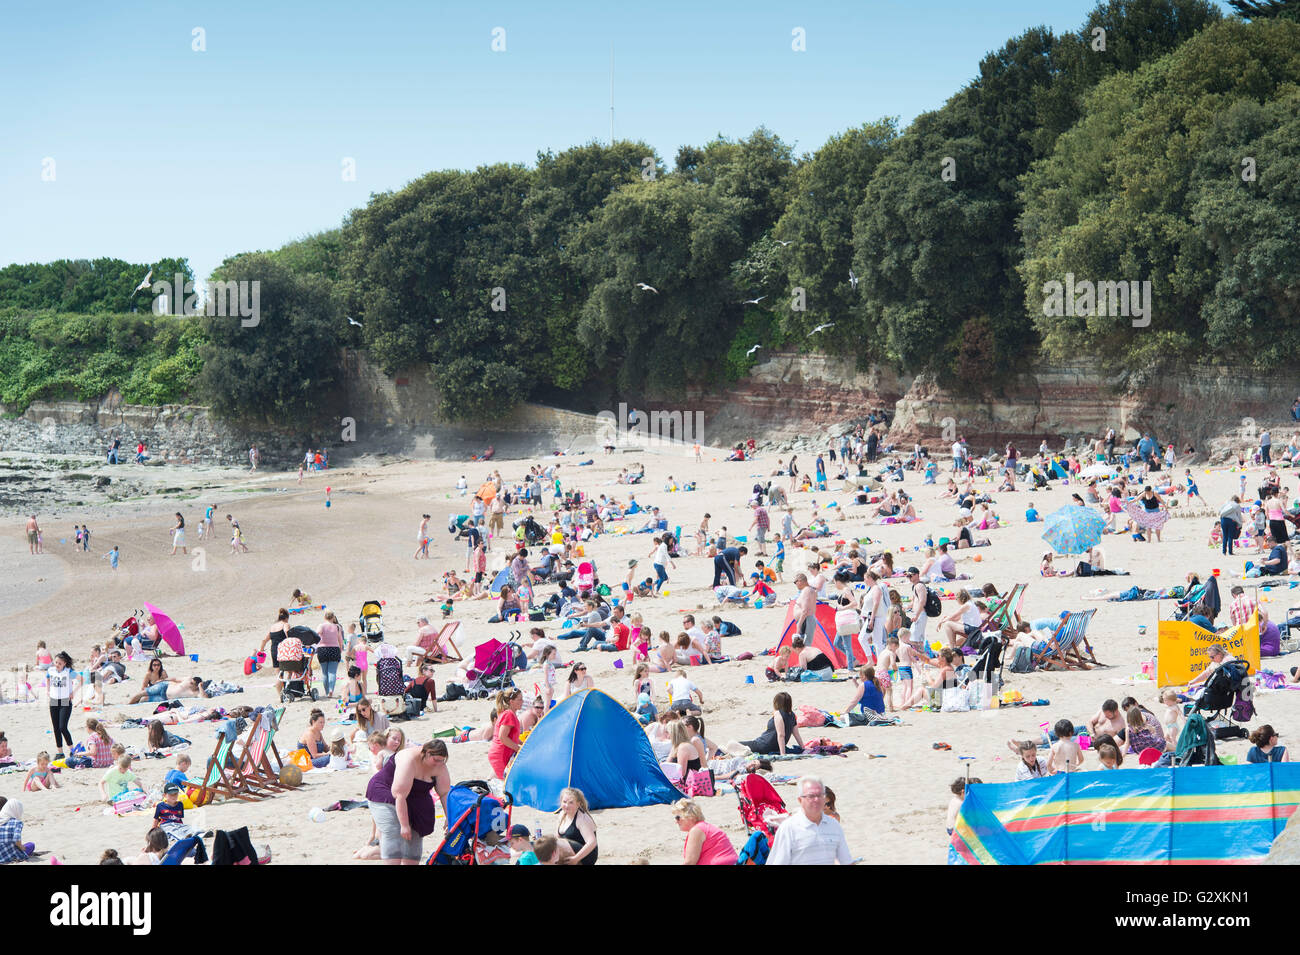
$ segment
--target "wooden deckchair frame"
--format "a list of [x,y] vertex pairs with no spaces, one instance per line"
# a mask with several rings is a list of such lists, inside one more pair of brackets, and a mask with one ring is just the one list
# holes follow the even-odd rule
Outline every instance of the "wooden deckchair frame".
[[[417,667],[426,662],[438,663],[463,662],[463,656],[454,642],[452,638],[461,626],[461,621],[450,621],[443,624],[437,633],[428,633],[407,651],[407,661],[418,653],[419,659],[411,662]],[[445,645],[449,645],[455,654],[454,659],[442,651]],[[431,655],[430,651],[438,650],[436,657]]]
[[[233,744],[222,732],[219,737],[217,746],[208,764],[203,782],[200,786],[197,794],[191,797],[196,806],[206,805],[209,801],[219,796],[236,798],[248,801],[255,801],[262,798],[262,794],[249,791],[247,787],[235,785],[228,773],[226,762]],[[245,741],[245,753],[259,725],[255,723]]]
[[[1048,668],[1053,661],[1058,661],[1066,669],[1090,670],[1089,661],[1095,665],[1101,666],[1092,649],[1086,635],[1087,628],[1096,612],[1096,607],[1089,610],[1069,613],[1061,622],[1049,642],[1048,648],[1040,654],[1032,656],[1036,667]],[[1089,660],[1085,661],[1079,647],[1081,643],[1086,651]],[[1072,653],[1076,662],[1071,662],[1070,657]]]
[[258,783],[278,792],[287,790],[291,788],[280,782],[278,773],[271,764],[268,753],[274,754],[278,765],[284,764],[275,746],[274,739],[286,708],[281,707],[273,711],[270,727],[259,757],[250,774],[250,778],[255,779]]

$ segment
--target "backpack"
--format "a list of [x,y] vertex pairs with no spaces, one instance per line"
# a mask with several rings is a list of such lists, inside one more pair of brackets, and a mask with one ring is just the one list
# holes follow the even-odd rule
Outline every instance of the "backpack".
[[942,605],[939,596],[932,590],[928,588],[926,590],[925,612],[928,617],[938,617],[942,612]]
[[1032,653],[1032,648],[1023,646],[1017,648],[1008,669],[1014,673],[1026,673],[1033,672]]

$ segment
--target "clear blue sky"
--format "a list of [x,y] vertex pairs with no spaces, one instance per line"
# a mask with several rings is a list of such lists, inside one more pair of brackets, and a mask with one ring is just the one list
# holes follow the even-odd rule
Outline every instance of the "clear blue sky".
[[[648,141],[670,165],[679,145],[704,143],[719,133],[738,138],[764,124],[801,152],[816,150],[835,131],[891,114],[907,122],[941,103],[972,77],[981,56],[1032,25],[1077,29],[1094,0],[820,0],[622,3],[594,0],[557,3],[513,2],[218,0],[211,2],[5,2],[0,31],[0,83],[6,92],[0,130],[0,264],[109,255],[147,263],[165,255],[188,256],[200,279],[230,253],[273,248],[301,235],[337,226],[349,210],[428,171],[504,161],[532,163],[538,150],[563,148],[609,136],[609,58],[615,48],[615,136]],[[807,52],[791,51],[791,30],[806,29]],[[506,52],[491,52],[492,29],[506,29]],[[206,53],[191,50],[194,27],[206,30]],[[356,161],[356,182],[341,180],[343,157]],[[45,157],[55,160],[55,181],[40,179]]]

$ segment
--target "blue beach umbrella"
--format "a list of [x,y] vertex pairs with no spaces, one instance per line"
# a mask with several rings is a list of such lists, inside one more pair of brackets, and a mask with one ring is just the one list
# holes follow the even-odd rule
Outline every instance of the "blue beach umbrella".
[[1050,544],[1056,553],[1079,554],[1096,545],[1101,539],[1106,522],[1098,511],[1076,505],[1069,505],[1045,517],[1045,529],[1041,537]]

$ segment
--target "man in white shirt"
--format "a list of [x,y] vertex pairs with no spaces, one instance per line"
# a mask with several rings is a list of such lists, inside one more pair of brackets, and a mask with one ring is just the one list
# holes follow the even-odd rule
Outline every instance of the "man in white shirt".
[[824,814],[825,787],[819,777],[803,776],[798,783],[800,809],[782,823],[775,836],[766,865],[814,865],[849,864],[853,861],[842,828],[836,820]]
[[951,448],[951,452],[953,461],[953,472],[956,473],[963,469],[963,448],[960,441],[954,441]]

